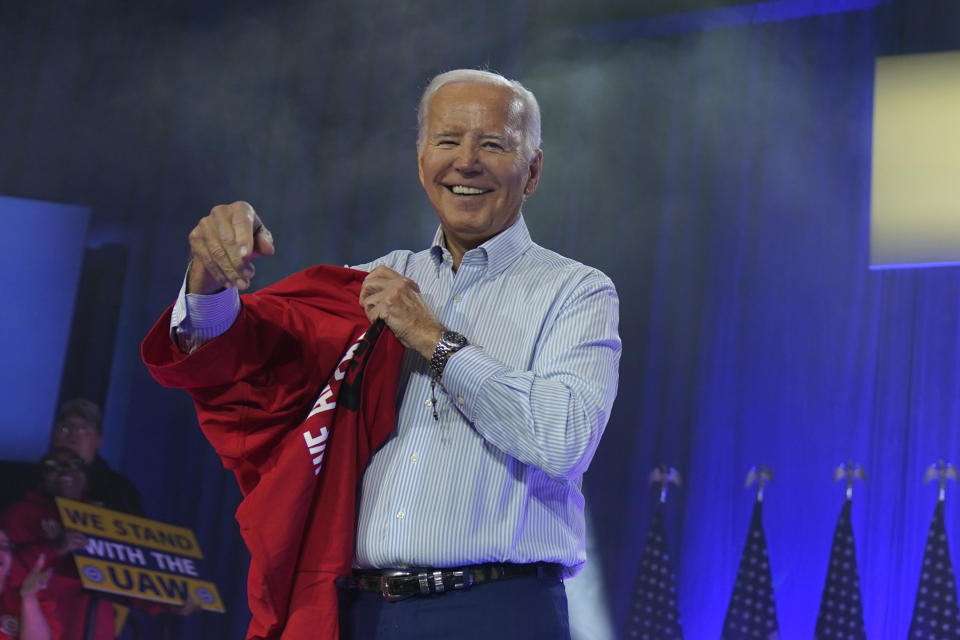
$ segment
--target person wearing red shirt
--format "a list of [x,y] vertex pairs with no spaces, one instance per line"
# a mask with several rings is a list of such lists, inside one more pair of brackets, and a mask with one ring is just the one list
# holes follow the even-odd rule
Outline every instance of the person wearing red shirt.
[[18,586],[13,584],[13,569],[17,567],[14,555],[15,548],[6,532],[0,529],[0,640],[14,639],[25,640],[58,640],[60,627],[54,616],[54,605],[48,600],[40,598],[40,593],[46,586],[53,569],[44,569],[45,558],[41,555],[27,575],[22,577]]
[[[55,446],[40,460],[40,482],[38,490],[30,492],[20,500],[0,512],[0,526],[18,548],[20,559],[28,566],[34,566],[41,557],[50,559],[52,574],[47,585],[47,594],[56,606],[56,615],[63,625],[61,639],[66,640],[83,640],[88,622],[95,622],[95,631],[89,640],[111,640],[114,636],[114,611],[109,601],[101,598],[84,589],[72,557],[72,551],[85,547],[87,540],[82,533],[63,530],[55,500],[56,496],[77,500],[83,495],[87,481],[84,461],[70,449]],[[95,620],[88,621],[87,615],[91,598],[98,599],[94,606]]]

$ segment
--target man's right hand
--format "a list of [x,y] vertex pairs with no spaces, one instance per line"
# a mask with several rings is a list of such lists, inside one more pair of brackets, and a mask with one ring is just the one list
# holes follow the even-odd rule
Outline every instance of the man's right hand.
[[235,287],[239,290],[248,289],[255,271],[253,261],[257,257],[274,255],[275,251],[271,232],[265,227],[251,205],[241,200],[228,205],[218,205],[205,217],[201,219],[188,236],[193,259],[187,281],[187,293],[210,294],[229,287]]

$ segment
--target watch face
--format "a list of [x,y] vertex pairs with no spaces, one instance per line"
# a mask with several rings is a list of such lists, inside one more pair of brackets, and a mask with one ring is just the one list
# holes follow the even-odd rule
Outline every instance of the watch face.
[[462,347],[466,345],[467,341],[465,337],[457,332],[449,331],[444,331],[442,335],[442,340],[452,346],[458,347]]

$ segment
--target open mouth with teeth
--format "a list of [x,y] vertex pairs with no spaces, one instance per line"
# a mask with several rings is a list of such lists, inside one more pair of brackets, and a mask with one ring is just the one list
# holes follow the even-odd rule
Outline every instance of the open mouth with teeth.
[[69,474],[62,474],[57,477],[55,488],[56,493],[64,497],[69,497],[76,492],[79,486],[73,475]]
[[483,189],[475,187],[460,185],[446,185],[446,188],[456,195],[472,196],[477,195],[481,195],[493,191],[490,189]]

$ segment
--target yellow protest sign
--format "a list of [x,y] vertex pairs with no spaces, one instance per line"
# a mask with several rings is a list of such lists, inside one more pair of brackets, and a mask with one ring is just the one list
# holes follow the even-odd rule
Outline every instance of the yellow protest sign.
[[204,579],[201,570],[202,553],[193,532],[189,529],[58,497],[56,501],[64,528],[86,534],[87,545],[73,554],[84,588],[180,606],[190,597],[205,610],[224,612],[225,608],[214,583]]
[[81,502],[57,497],[57,502],[63,524],[67,529],[81,532],[102,539],[164,551],[196,558],[203,558],[193,532],[189,529],[130,515]]

